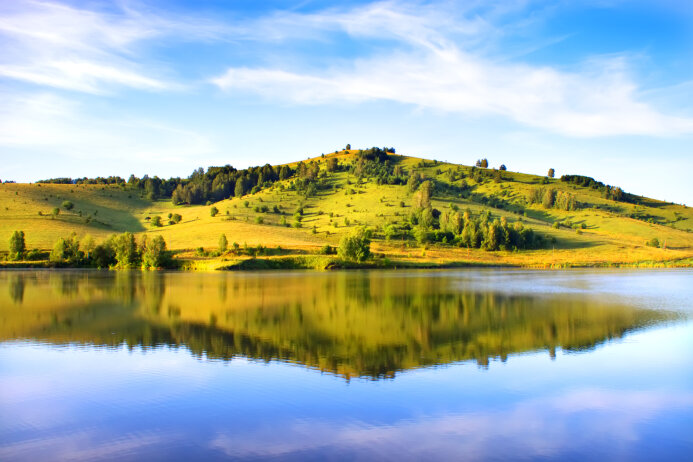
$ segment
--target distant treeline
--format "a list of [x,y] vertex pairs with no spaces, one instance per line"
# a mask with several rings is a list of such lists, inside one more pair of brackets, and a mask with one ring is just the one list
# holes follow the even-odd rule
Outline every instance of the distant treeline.
[[634,195],[626,193],[619,187],[615,186],[607,185],[590,177],[578,175],[562,175],[560,181],[575,184],[579,186],[592,188],[601,192],[604,198],[616,201],[638,203],[637,199]]
[[[239,170],[229,165],[218,167],[209,167],[205,172],[203,168],[196,169],[188,178],[175,178],[163,179],[146,175],[140,179],[133,174],[126,180],[118,176],[90,178],[57,178],[37,181],[40,183],[65,184],[89,184],[118,185],[122,187],[140,190],[150,200],[170,198],[174,204],[199,204],[218,201],[257,192],[280,180],[294,179],[290,188],[312,195],[325,184],[319,183],[320,169],[319,164],[314,161],[298,163],[295,168],[286,165],[274,166],[270,164]],[[356,162],[345,165],[341,165],[336,157],[328,157],[326,163],[326,172],[340,171],[346,169],[358,177],[366,176],[376,178],[379,184],[404,184],[408,180],[402,169],[395,169],[390,154],[395,154],[395,148],[374,148],[359,150]]]

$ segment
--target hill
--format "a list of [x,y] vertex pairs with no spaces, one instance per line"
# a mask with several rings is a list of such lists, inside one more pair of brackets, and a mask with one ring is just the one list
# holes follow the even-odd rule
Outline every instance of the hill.
[[[230,167],[211,167],[205,172],[198,170],[188,179],[160,180],[156,178],[105,179],[26,184],[0,184],[0,242],[5,248],[14,230],[24,230],[27,249],[51,250],[56,240],[73,232],[79,237],[89,235],[100,241],[112,234],[127,231],[150,237],[161,235],[178,260],[188,267],[205,268],[233,267],[258,254],[268,261],[299,257],[305,259],[319,254],[325,245],[337,246],[343,236],[363,227],[369,230],[376,260],[390,264],[427,266],[477,264],[532,266],[670,265],[691,266],[693,257],[693,212],[690,208],[630,194],[587,177],[572,175],[552,178],[405,156],[375,148],[367,150],[345,150],[282,166],[267,166],[239,171]],[[221,233],[226,235],[231,250],[236,242],[240,250],[211,258],[209,251],[216,251]],[[309,264],[324,265],[326,260],[318,257]]]

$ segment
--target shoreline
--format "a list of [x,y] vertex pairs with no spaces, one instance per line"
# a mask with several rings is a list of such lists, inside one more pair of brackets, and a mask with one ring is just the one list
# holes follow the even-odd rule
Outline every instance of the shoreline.
[[[187,272],[252,271],[303,270],[329,271],[355,269],[380,270],[389,270],[477,268],[554,269],[605,268],[641,269],[693,268],[693,258],[665,260],[647,260],[631,262],[555,262],[519,264],[498,262],[468,261],[450,261],[439,263],[432,261],[416,262],[383,258],[378,258],[363,262],[344,261],[337,258],[318,255],[302,255],[298,256],[286,256],[271,258],[259,258],[255,257],[234,259],[222,258],[186,259],[176,259],[171,267],[153,269],[160,270]],[[19,269],[49,269],[53,270],[88,269],[139,271],[151,271],[143,268],[99,268],[83,265],[55,265],[46,260],[35,261],[0,261],[0,270]]]

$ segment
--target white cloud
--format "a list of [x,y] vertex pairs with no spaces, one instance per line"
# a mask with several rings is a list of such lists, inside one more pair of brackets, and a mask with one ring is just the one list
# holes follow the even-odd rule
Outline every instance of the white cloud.
[[58,3],[30,1],[9,2],[0,6],[0,38],[3,42],[4,51],[0,57],[0,76],[46,86],[96,94],[108,92],[113,85],[148,90],[177,89],[179,85],[162,76],[163,72],[140,55],[138,47],[144,42],[164,37],[175,36],[187,39],[207,39],[219,33],[212,22],[202,22],[192,19],[171,19],[155,14],[144,14],[132,9],[118,9],[113,12],[97,11],[75,8]]
[[622,57],[595,60],[572,72],[518,62],[499,61],[486,56],[472,44],[491,37],[496,32],[490,24],[477,18],[472,20],[456,19],[435,7],[414,9],[407,5],[387,2],[340,12],[330,11],[320,14],[293,14],[273,17],[274,27],[263,24],[258,30],[273,30],[272,39],[287,39],[306,30],[324,33],[345,32],[359,41],[375,37],[399,42],[399,47],[391,47],[391,51],[316,71],[305,71],[271,67],[233,67],[210,81],[220,88],[231,93],[251,92],[269,99],[308,105],[385,100],[448,112],[505,116],[522,124],[570,136],[585,137],[616,135],[648,135],[661,136],[693,133],[693,118],[664,114],[640,99],[638,86],[630,75]]

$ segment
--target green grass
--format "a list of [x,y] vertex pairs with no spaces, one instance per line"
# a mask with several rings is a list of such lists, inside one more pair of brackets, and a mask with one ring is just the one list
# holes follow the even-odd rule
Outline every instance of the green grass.
[[[507,171],[500,182],[487,179],[477,184],[470,176],[470,167],[430,161],[420,168],[420,158],[397,156],[397,160],[407,173],[414,170],[428,178],[458,186],[465,182],[471,187],[471,196],[433,195],[432,206],[442,211],[450,210],[451,204],[475,214],[487,209],[512,223],[520,219],[526,225],[556,242],[545,249],[516,252],[489,252],[437,244],[422,249],[411,241],[384,241],[382,229],[389,224],[403,225],[411,211],[411,194],[405,185],[379,185],[372,179],[358,183],[354,175],[343,171],[327,174],[329,189],[321,190],[313,197],[306,198],[297,192],[286,190],[290,180],[279,182],[257,193],[213,203],[220,213],[214,217],[209,214],[211,206],[174,206],[169,200],[149,201],[139,191],[117,186],[86,185],[0,184],[0,249],[6,249],[13,230],[24,230],[28,248],[49,249],[58,238],[74,232],[79,236],[89,234],[100,240],[115,232],[131,231],[143,235],[162,234],[170,249],[179,250],[181,259],[191,257],[184,251],[198,248],[215,249],[220,234],[226,234],[229,244],[286,248],[293,254],[313,255],[325,244],[337,245],[341,236],[360,226],[367,226],[376,232],[371,250],[401,264],[428,265],[490,264],[546,267],[657,264],[664,262],[690,262],[693,254],[693,209],[644,197],[639,205],[603,199],[599,191],[551,179],[548,184],[542,184],[543,177]],[[545,209],[539,204],[527,205],[526,198],[531,190],[539,187],[550,187],[573,194],[584,207],[576,211]],[[479,199],[496,197],[509,205],[503,210],[482,205]],[[65,200],[73,202],[75,207],[69,212],[63,209],[56,218],[50,212]],[[460,170],[466,177],[451,183],[447,174],[448,169]],[[179,213],[183,218],[179,224],[168,225],[168,213]],[[295,227],[294,213],[301,204],[304,211],[299,227]],[[343,164],[354,159],[354,151],[337,154]],[[655,237],[667,248],[652,248],[644,244]],[[159,215],[165,226],[152,228],[150,219]],[[270,213],[256,212],[255,207],[268,206]],[[325,158],[314,158],[324,169]],[[270,212],[275,205],[281,210],[280,214]],[[556,230],[553,225],[557,222],[564,224]],[[282,226],[282,215],[289,226]],[[643,219],[629,218],[633,213]]]

